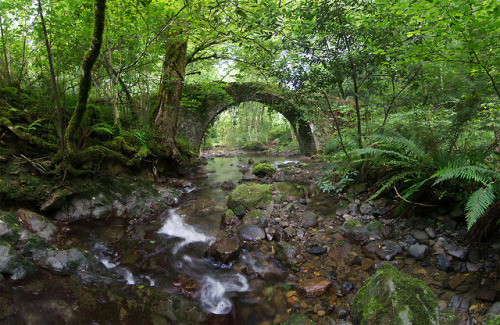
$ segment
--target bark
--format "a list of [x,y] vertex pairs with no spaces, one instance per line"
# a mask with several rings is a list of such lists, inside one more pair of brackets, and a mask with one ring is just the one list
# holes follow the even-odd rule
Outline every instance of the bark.
[[4,32],[2,18],[0,14],[0,33],[2,41],[3,53],[6,71],[5,72],[5,77],[9,86],[11,83],[11,74],[10,61],[8,57],[8,52],[6,44],[7,40]]
[[79,92],[77,105],[66,130],[65,137],[67,152],[72,154],[75,150],[75,142],[82,120],[87,108],[87,103],[91,86],[91,75],[93,67],[98,58],[102,44],[105,21],[105,16],[106,0],[94,0],[94,21],[93,32],[90,47],[83,59],[82,68],[82,74],[79,83]]
[[166,148],[166,154],[177,160],[180,156],[175,139],[177,134],[178,119],[180,112],[180,107],[186,67],[186,60],[188,39],[182,28],[179,25],[178,28],[169,32],[167,40],[165,57],[162,69],[162,74],[159,87],[157,104],[153,112],[154,121],[153,126],[159,133]]
[[48,59],[51,78],[51,85],[52,91],[56,105],[57,114],[58,120],[59,131],[60,145],[61,150],[64,152],[65,148],[64,137],[64,118],[62,109],[60,103],[57,87],[56,79],[54,70],[53,65],[51,53],[51,48],[46,27],[41,4],[41,0],[38,0],[38,8],[41,20],[47,54]]

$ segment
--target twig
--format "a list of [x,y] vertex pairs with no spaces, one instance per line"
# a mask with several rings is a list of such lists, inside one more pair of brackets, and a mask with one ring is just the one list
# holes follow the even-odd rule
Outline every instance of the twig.
[[400,195],[395,185],[394,188],[394,189],[396,193],[396,196],[403,200],[404,201],[410,204],[419,205],[417,206],[432,207],[437,207],[437,205],[424,204],[422,203],[412,202],[406,199]]
[[[31,160],[22,154],[20,154],[21,158],[22,158],[27,161],[30,165],[36,169],[41,172],[45,172],[46,170],[42,165],[38,163]],[[20,159],[20,158],[14,155],[13,155],[16,159]]]

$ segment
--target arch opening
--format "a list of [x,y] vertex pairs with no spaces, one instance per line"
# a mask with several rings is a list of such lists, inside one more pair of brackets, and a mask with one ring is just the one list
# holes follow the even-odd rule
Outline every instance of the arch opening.
[[235,147],[253,150],[263,150],[269,148],[279,152],[284,151],[298,153],[299,146],[294,128],[285,116],[268,105],[254,101],[245,101],[233,106],[230,106],[223,110],[210,121],[208,127],[204,133],[201,148],[204,149],[210,149],[214,147]]

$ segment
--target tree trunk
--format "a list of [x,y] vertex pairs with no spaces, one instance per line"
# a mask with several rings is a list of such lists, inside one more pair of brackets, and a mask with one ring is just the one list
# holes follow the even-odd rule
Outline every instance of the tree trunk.
[[184,32],[181,26],[177,26],[178,29],[170,31],[167,38],[166,50],[165,57],[162,69],[162,74],[159,87],[157,104],[153,112],[153,126],[161,136],[163,141],[166,146],[166,154],[177,160],[180,155],[178,151],[175,139],[176,138],[182,93],[185,75],[188,37]]
[[55,73],[54,71],[51,53],[51,47],[49,41],[45,23],[41,4],[41,0],[38,0],[38,8],[40,16],[45,42],[49,64],[49,66],[51,77],[51,86],[54,98],[56,105],[58,120],[59,131],[60,145],[61,150],[64,152],[65,145],[64,140],[64,118],[62,110],[60,103],[56,81]]
[[82,74],[79,83],[79,92],[77,105],[69,122],[65,135],[66,148],[68,153],[73,153],[75,150],[75,142],[82,120],[87,108],[87,103],[91,86],[91,77],[92,69],[99,56],[102,43],[105,21],[105,16],[106,0],[94,0],[94,21],[93,32],[90,47],[83,59],[82,68]]
[[0,14],[0,33],[2,41],[3,52],[3,56],[5,65],[5,77],[9,86],[11,85],[11,73],[10,62],[6,42],[7,42],[5,33],[4,32],[2,18]]

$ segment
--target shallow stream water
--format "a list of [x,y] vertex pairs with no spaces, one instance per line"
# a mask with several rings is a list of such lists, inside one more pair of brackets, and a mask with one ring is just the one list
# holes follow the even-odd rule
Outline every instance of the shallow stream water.
[[[72,244],[88,250],[110,270],[122,276],[123,285],[159,286],[167,292],[178,292],[175,283],[181,276],[183,285],[191,280],[196,282],[195,288],[188,288],[189,293],[206,312],[218,315],[231,314],[229,323],[242,322],[242,316],[236,314],[234,303],[237,299],[240,311],[248,300],[247,293],[251,290],[249,280],[230,265],[222,265],[204,257],[204,253],[220,230],[221,214],[227,209],[226,200],[230,190],[210,186],[218,183],[229,182],[237,185],[245,170],[252,167],[248,165],[249,158],[257,162],[264,159],[275,165],[294,161],[278,156],[240,155],[236,157],[218,157],[210,159],[205,167],[206,176],[199,175],[184,182],[179,199],[174,206],[161,213],[159,217],[150,224],[141,225],[145,237],[155,247],[145,254],[140,252],[141,248],[128,246],[127,238],[130,234],[130,226],[120,218],[114,218],[103,221],[85,221],[72,224],[66,236]],[[247,263],[257,263],[253,256],[242,254]],[[162,267],[157,269],[157,261],[161,261]],[[252,298],[251,305],[255,304],[257,298]]]

